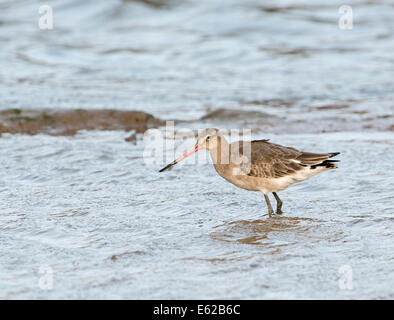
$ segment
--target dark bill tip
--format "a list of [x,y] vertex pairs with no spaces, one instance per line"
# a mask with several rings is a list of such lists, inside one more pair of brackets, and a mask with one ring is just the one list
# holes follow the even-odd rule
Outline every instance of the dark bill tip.
[[174,163],[171,163],[166,166],[160,170],[158,171],[161,172],[162,172],[168,169],[174,165],[176,163],[172,162]]
[[166,170],[171,167],[177,163],[181,161],[192,154],[198,151],[198,144],[196,144],[193,149],[190,150],[177,159],[160,170],[158,171],[161,172],[162,172]]

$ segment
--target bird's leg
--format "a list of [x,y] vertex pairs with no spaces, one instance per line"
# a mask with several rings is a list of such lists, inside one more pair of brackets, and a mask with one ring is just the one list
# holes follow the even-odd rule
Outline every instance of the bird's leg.
[[264,194],[265,199],[267,204],[268,209],[268,213],[269,217],[271,217],[273,213],[273,211],[269,198],[267,194]]
[[273,192],[273,194],[277,202],[277,209],[276,213],[278,214],[282,214],[283,213],[281,209],[282,207],[282,202],[280,198],[279,197],[276,192]]

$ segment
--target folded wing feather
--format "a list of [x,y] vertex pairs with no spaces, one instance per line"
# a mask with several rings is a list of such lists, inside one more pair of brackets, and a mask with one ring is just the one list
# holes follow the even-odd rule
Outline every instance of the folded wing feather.
[[[287,147],[271,143],[266,140],[257,140],[252,141],[250,158],[250,170],[248,174],[249,176],[266,178],[278,178],[295,173],[300,170],[305,169],[305,167],[318,164],[332,157],[332,154],[322,154],[303,152],[291,147]],[[240,145],[240,151],[242,154],[243,150],[242,145]]]

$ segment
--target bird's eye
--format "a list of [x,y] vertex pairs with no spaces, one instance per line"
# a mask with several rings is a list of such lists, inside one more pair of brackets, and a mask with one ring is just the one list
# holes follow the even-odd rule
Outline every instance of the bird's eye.
[[206,140],[209,140],[210,138],[210,136],[208,136],[207,135]]

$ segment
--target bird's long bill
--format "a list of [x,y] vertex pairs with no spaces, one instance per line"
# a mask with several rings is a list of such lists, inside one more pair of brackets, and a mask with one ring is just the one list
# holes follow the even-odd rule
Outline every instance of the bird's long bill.
[[177,163],[181,161],[187,157],[191,155],[199,150],[199,147],[197,143],[194,147],[180,157],[169,164],[160,170],[158,171],[161,172],[162,172],[168,169]]

